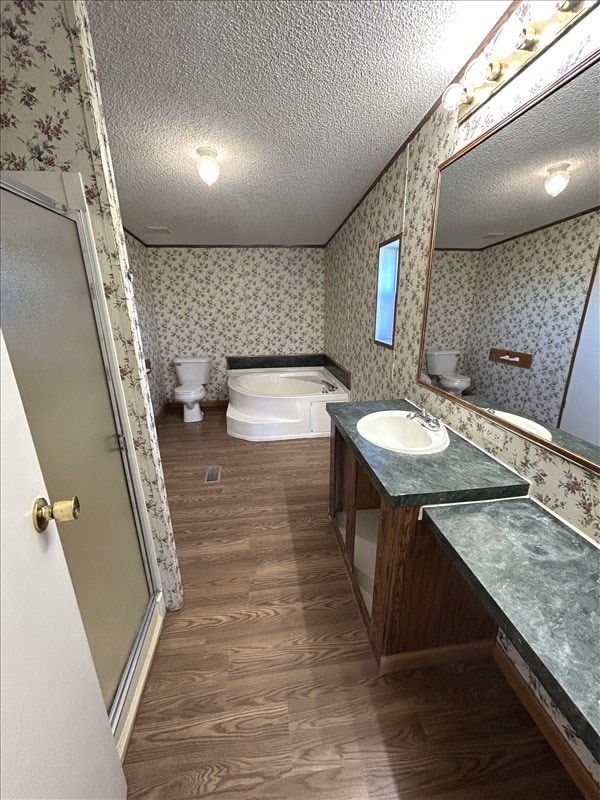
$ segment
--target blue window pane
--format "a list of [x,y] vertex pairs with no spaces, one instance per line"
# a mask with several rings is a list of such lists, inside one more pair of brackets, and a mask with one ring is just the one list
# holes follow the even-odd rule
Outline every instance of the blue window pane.
[[375,341],[392,346],[394,331],[394,319],[398,271],[399,239],[380,248],[379,253],[379,260],[375,328]]

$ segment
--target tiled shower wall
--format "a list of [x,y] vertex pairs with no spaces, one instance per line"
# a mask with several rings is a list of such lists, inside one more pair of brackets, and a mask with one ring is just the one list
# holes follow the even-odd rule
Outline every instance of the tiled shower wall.
[[146,273],[136,272],[134,287],[151,285],[152,302],[146,302],[142,317],[154,313],[156,319],[145,327],[155,329],[151,337],[160,344],[161,353],[159,398],[170,399],[177,382],[172,362],[176,356],[208,355],[212,360],[210,381],[207,387],[207,400],[226,399],[226,374],[225,355],[267,355],[323,352],[324,339],[324,248],[284,248],[278,247],[150,248],[146,250]]
[[[459,349],[462,355],[459,369],[471,377],[473,392],[553,425],[557,424],[568,372],[587,293],[600,244],[600,213],[596,211],[495,246],[475,251],[435,251],[427,326],[426,349]],[[532,369],[526,370],[488,361],[490,346],[534,354]]]

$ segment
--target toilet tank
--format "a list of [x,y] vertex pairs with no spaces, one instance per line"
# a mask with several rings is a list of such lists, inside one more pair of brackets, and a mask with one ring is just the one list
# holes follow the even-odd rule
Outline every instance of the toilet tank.
[[173,362],[176,370],[178,380],[180,384],[189,383],[205,384],[209,381],[210,365],[210,358],[207,356],[199,356],[195,357],[176,357]]
[[455,373],[460,351],[426,351],[427,366],[427,370],[430,375],[438,375]]

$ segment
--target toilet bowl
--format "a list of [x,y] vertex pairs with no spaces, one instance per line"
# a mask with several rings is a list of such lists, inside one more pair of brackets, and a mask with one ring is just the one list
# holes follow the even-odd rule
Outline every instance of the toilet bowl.
[[457,396],[461,396],[465,390],[469,388],[471,384],[470,377],[455,372],[456,367],[460,353],[459,351],[427,351],[426,356],[428,373],[435,379],[435,383],[447,392]]
[[439,375],[439,381],[441,388],[450,393],[457,396],[461,396],[464,391],[470,387],[471,383],[470,377],[456,373],[451,373],[449,374],[443,374]]
[[174,400],[183,404],[183,419],[186,423],[197,422],[203,420],[203,413],[199,403],[206,395],[205,385],[208,381],[210,372],[210,358],[206,356],[196,357],[176,357],[173,361],[177,376],[180,383],[174,390]]
[[183,404],[183,408],[184,422],[196,422],[203,419],[203,413],[200,406],[200,401],[206,396],[206,390],[204,386],[193,383],[186,383],[176,387],[174,394],[174,401]]

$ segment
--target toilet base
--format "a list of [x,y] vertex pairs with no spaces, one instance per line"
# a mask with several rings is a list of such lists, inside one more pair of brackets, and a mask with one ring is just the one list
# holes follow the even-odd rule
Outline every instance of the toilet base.
[[183,405],[183,422],[188,423],[197,422],[202,420],[204,416],[200,406],[200,402],[199,401],[195,403],[190,407],[187,403]]

